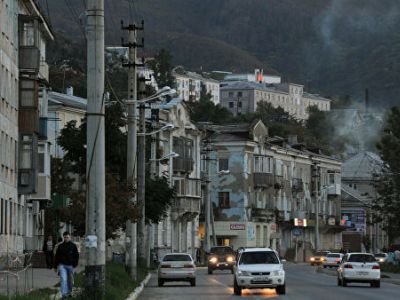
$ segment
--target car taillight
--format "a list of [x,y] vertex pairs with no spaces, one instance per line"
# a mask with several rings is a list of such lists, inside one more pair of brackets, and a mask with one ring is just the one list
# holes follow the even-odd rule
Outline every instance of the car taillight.
[[171,268],[171,265],[167,264],[163,264],[159,267],[164,268]]
[[376,265],[375,265],[371,268],[374,269],[379,270],[380,268],[380,266]]
[[336,259],[336,262],[340,262],[341,260],[340,259]]
[[184,264],[184,268],[194,268],[194,265],[192,264]]
[[354,269],[353,268],[353,266],[349,264],[347,264],[343,266],[345,267],[344,268]]

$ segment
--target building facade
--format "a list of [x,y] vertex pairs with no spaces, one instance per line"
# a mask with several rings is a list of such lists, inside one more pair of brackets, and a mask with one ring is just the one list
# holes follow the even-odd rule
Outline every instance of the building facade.
[[298,120],[308,120],[308,107],[315,106],[322,111],[330,111],[331,100],[322,97],[314,94],[306,93],[302,85],[289,83],[277,84],[267,84],[263,83],[242,81],[230,82],[225,81],[221,86],[220,90],[221,96],[220,101],[220,105],[231,111],[235,115],[256,112],[258,103],[262,101],[270,103],[275,108],[280,107],[286,112]]
[[[306,150],[296,143],[288,144],[284,139],[268,137],[268,131],[263,122],[259,121],[251,124],[228,125],[222,126],[204,125],[204,129],[207,133],[209,146],[204,148],[209,149],[207,155],[209,184],[208,188],[210,195],[214,228],[218,245],[231,245],[235,248],[242,247],[270,247],[277,250],[282,254],[293,255],[295,243],[298,243],[298,260],[303,259],[316,249],[341,249],[340,207],[340,162],[329,157]],[[319,215],[319,245],[316,247],[315,228],[316,215]],[[301,236],[297,237],[293,235],[293,228],[300,228]],[[316,200],[319,204],[319,210],[316,214]],[[312,171],[317,167],[317,173]]]
[[342,171],[342,183],[345,188],[344,192],[353,195],[356,201],[346,203],[347,208],[343,208],[342,217],[343,221],[347,228],[346,233],[343,237],[345,242],[355,244],[355,234],[359,236],[358,239],[361,244],[360,248],[375,253],[380,251],[384,248],[388,248],[388,237],[386,233],[383,229],[383,224],[374,221],[371,209],[372,203],[378,196],[375,186],[376,176],[382,173],[384,163],[377,154],[366,151],[362,151],[343,162]]
[[188,109],[181,98],[176,98],[165,104],[160,105],[157,110],[158,119],[161,124],[174,124],[173,130],[160,132],[155,139],[153,147],[152,155],[156,160],[156,144],[158,149],[162,149],[161,158],[175,152],[175,157],[171,156],[166,164],[157,163],[152,166],[152,172],[159,176],[167,176],[171,186],[175,188],[176,192],[176,196],[172,204],[167,218],[158,224],[153,224],[153,234],[154,240],[152,246],[160,259],[165,253],[174,252],[185,252],[190,253],[195,257],[197,248],[199,248],[198,232],[201,196],[200,167],[200,151],[201,137],[200,132],[197,128],[190,120]]
[[179,97],[186,101],[199,101],[202,92],[205,92],[206,94],[210,94],[211,98],[210,100],[215,104],[220,104],[220,85],[219,81],[209,78],[204,77],[198,73],[186,71],[181,67],[178,67],[173,70],[173,75],[176,80],[176,89]]
[[44,215],[43,208],[50,199],[50,166],[49,145],[47,139],[47,106],[48,66],[46,62],[46,42],[55,39],[35,0],[25,1],[6,0],[0,2],[0,26],[2,33],[0,40],[0,91],[1,95],[0,112],[0,150],[1,164],[0,187],[0,210],[1,214],[0,241],[0,252],[20,252],[24,250],[36,250],[41,248],[43,239]]

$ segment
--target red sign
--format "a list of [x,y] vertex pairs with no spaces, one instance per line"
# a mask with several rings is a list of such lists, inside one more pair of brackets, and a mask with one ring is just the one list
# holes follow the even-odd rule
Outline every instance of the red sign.
[[230,224],[230,230],[245,230],[245,224]]

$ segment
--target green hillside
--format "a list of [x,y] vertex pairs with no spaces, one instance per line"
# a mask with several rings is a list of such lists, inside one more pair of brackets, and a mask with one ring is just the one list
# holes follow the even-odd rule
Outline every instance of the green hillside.
[[[123,34],[120,29],[120,20],[145,20],[146,53],[150,54],[162,47],[168,48],[174,54],[174,63],[184,65],[194,70],[205,70],[250,71],[255,67],[262,67],[266,70],[275,69],[287,80],[305,84],[308,88],[327,96],[350,95],[361,100],[365,88],[369,88],[372,102],[376,105],[391,105],[399,103],[400,85],[400,1],[396,0],[199,0],[105,0],[107,40],[107,45],[119,45]],[[53,0],[49,2],[51,20],[56,31],[62,31],[74,38],[82,38],[82,33],[77,24],[84,23],[84,0]],[[136,2],[133,10],[131,2]]]

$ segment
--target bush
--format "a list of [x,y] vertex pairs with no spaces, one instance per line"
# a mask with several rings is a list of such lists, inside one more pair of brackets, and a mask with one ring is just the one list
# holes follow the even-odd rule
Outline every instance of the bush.
[[[54,295],[56,291],[53,289],[45,288],[47,289],[41,289],[33,291],[31,293],[24,295],[20,295],[12,296],[10,299],[15,300],[50,300],[53,298],[50,296]],[[7,300],[9,299],[7,296],[1,295],[0,296],[0,300]]]

